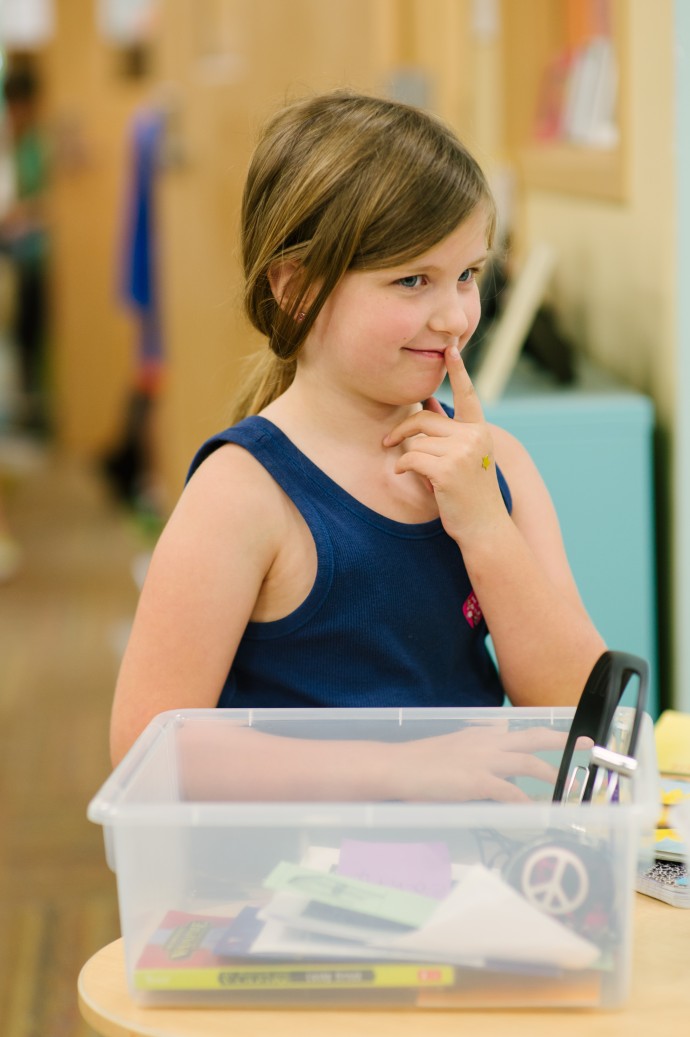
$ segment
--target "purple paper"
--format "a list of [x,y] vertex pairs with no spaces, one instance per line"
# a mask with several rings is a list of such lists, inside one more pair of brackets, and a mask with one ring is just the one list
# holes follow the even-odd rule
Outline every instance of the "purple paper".
[[374,842],[344,839],[341,846],[337,872],[342,875],[403,890],[442,900],[450,892],[452,883],[450,854],[446,843],[438,841],[406,843],[402,842]]

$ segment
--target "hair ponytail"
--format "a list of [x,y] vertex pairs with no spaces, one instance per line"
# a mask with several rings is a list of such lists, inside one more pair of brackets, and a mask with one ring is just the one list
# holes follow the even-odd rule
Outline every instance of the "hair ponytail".
[[296,358],[282,360],[272,352],[264,349],[259,353],[248,358],[247,363],[251,363],[251,369],[234,399],[231,414],[231,423],[234,424],[248,416],[257,414],[287,389],[294,379],[296,367]]

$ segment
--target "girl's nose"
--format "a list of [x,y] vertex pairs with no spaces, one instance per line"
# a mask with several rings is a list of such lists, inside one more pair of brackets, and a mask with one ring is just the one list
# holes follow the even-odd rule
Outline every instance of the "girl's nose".
[[459,339],[465,334],[469,326],[469,316],[466,309],[467,300],[459,296],[456,290],[444,298],[435,309],[429,322],[431,330]]

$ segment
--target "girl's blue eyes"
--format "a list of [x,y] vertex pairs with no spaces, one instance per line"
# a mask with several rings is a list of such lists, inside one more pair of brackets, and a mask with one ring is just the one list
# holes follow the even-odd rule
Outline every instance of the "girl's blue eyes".
[[[421,286],[421,282],[426,279],[424,275],[408,275],[397,280],[396,283],[404,288],[413,289]],[[458,279],[459,283],[464,284],[471,282],[474,278],[476,270],[469,268],[462,273]]]

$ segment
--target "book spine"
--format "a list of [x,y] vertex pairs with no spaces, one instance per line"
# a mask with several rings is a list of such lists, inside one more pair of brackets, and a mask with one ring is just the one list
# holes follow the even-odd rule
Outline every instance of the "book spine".
[[257,966],[249,965],[207,968],[174,969],[137,969],[134,976],[134,987],[140,991],[185,990],[327,989],[395,988],[408,987],[440,987],[452,985],[455,979],[455,968],[449,965],[382,964],[361,966],[344,965],[295,967],[291,965],[281,966]]

